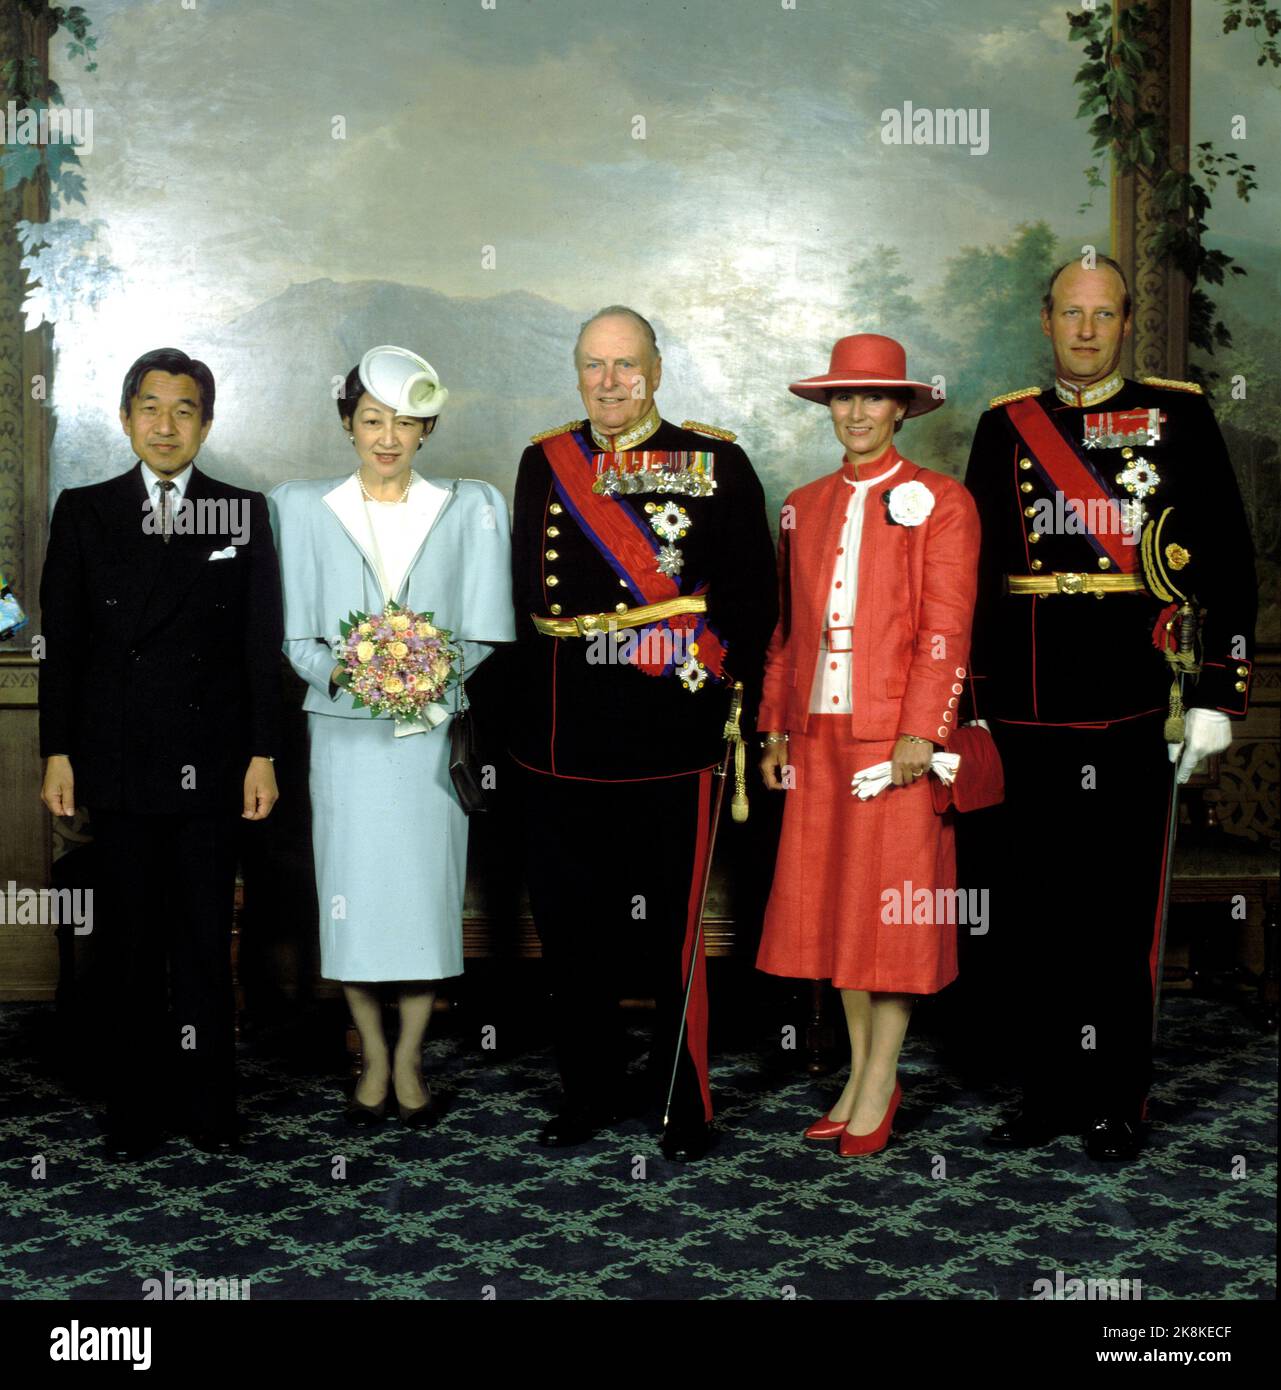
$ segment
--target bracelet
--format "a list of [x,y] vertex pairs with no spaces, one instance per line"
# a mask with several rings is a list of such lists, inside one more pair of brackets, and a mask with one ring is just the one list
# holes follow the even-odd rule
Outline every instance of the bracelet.
[[759,742],[762,749],[789,742],[789,735],[786,733],[769,733]]
[[932,740],[909,734],[900,734],[899,737],[914,743],[923,744],[932,744]]

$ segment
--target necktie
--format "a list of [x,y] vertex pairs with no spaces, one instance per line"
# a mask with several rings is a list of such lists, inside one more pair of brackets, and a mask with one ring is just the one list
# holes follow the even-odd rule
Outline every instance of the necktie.
[[175,489],[175,482],[164,480],[157,483],[160,493],[159,501],[160,521],[160,528],[164,543],[169,544],[172,534],[172,505],[169,494]]

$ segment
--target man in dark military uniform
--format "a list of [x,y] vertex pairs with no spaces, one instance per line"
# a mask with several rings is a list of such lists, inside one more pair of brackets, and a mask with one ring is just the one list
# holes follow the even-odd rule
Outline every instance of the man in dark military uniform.
[[733,683],[757,686],[777,607],[773,551],[760,482],[730,433],[689,422],[680,428],[661,419],[654,404],[662,363],[649,323],[629,309],[612,305],[584,324],[574,353],[587,418],[537,436],[520,460],[513,512],[513,574],[518,637],[510,752],[524,772],[529,890],[551,984],[554,1035],[564,1091],[561,1109],[539,1135],[549,1148],[579,1143],[623,1113],[624,1040],[618,1011],[622,966],[638,954],[648,959],[657,1007],[649,1072],[661,1102],[675,1066],[676,1082],[662,1150],[677,1161],[700,1158],[709,1140],[706,982],[699,924],[712,829],[716,768],[722,761]]
[[[991,855],[992,932],[976,949],[995,952],[1012,1012],[1008,1043],[1022,1070],[1023,1106],[987,1136],[996,1146],[1039,1146],[1060,1133],[1081,1132],[1091,1157],[1125,1159],[1137,1153],[1150,1078],[1152,1015],[1173,775],[1184,781],[1203,758],[1229,746],[1231,717],[1246,712],[1257,596],[1250,533],[1225,446],[1201,389],[1191,383],[1124,379],[1116,368],[1130,324],[1130,297],[1119,265],[1102,257],[1091,269],[1074,260],[1056,272],[1045,298],[1041,323],[1055,350],[1056,385],[998,396],[978,424],[965,480],[978,504],[983,530],[972,652],[977,712],[989,721],[1006,769],[1006,800],[979,829],[988,840],[961,870],[969,884]],[[1180,711],[1173,662],[1184,605],[1199,618],[1194,674],[1184,677]]]

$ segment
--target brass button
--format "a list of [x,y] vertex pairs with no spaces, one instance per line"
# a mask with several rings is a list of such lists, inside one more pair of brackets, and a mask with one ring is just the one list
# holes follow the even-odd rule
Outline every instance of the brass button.
[[1239,693],[1244,693],[1247,689],[1247,683],[1243,680],[1235,683],[1235,690]]
[[1037,515],[1037,507],[1034,505],[1030,505],[1024,508],[1024,513],[1025,517],[1032,518]]
[[562,605],[553,603],[550,607],[550,611],[552,615],[560,615],[562,611]]
[[559,528],[555,526],[547,527],[546,534],[549,538],[555,538],[560,535]]
[[644,505],[645,512],[652,515],[658,511],[658,505],[652,502],[649,502]]
[[1029,480],[1024,480],[1020,485],[1020,490],[1025,494],[1033,492],[1033,485]]
[[548,509],[550,514],[558,516],[562,514],[563,508],[561,504],[557,502],[552,502]]
[[1025,470],[1029,470],[1033,467],[1031,460],[1026,458],[1020,460],[1019,465],[1020,469]]
[[1034,544],[1039,543],[1040,538],[1040,534],[1036,532],[1030,532],[1027,537],[1029,544]]
[[548,574],[545,578],[546,585],[550,587],[555,587],[559,582],[558,577],[554,574]]
[[1124,447],[1121,451],[1121,458],[1128,460],[1132,458],[1134,454],[1133,448],[1129,447]]
[[1119,485],[1124,485],[1124,478],[1123,473],[1118,473],[1115,478],[1115,482]]
[[1250,673],[1248,667],[1240,664],[1236,669],[1236,675],[1239,677],[1248,677]]
[[1111,568],[1111,559],[1105,556],[1098,557],[1098,568],[1101,570],[1107,570]]
[[556,561],[559,557],[559,552],[553,549],[550,549],[545,552],[545,558],[550,561]]
[[627,580],[619,578],[619,583],[620,587],[627,588],[628,584]]
[[621,602],[615,605],[615,611],[620,614],[627,612],[628,606],[625,602]]
[[1043,567],[1043,562],[1038,559],[1032,559],[1030,562],[1030,568],[1034,571],[1040,571]]

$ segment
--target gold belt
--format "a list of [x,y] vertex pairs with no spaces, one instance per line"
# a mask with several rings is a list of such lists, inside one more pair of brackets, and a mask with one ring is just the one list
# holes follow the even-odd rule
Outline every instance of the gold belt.
[[678,615],[704,613],[706,609],[706,597],[701,595],[692,595],[622,610],[579,615],[567,618],[543,617],[531,614],[531,618],[536,628],[541,634],[561,638],[585,636],[595,632],[643,626]]
[[1007,591],[1011,594],[1064,594],[1093,593],[1100,597],[1106,593],[1145,592],[1146,586],[1142,575],[1078,573],[1058,573],[1044,576],[1006,575]]

